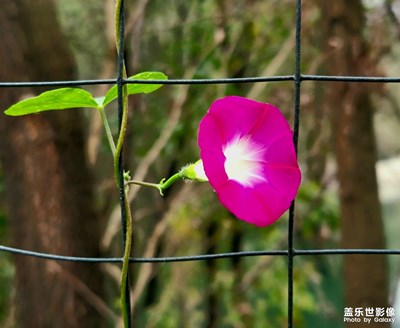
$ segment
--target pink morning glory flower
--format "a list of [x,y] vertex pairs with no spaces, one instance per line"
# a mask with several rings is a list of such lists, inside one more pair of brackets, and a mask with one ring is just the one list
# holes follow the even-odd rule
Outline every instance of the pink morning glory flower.
[[252,224],[262,227],[274,223],[290,206],[297,193],[301,179],[301,175],[296,156],[292,132],[288,123],[278,108],[268,104],[237,96],[228,96],[214,102],[200,123],[198,138],[201,160],[194,165],[199,177],[208,181],[215,191],[221,203],[238,218]]

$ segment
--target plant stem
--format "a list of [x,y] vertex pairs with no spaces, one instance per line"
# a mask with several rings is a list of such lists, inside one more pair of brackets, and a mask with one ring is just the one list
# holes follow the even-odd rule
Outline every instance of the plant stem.
[[110,128],[105,112],[104,108],[100,107],[99,109],[99,113],[100,112],[103,124],[106,134],[109,145],[112,152],[113,157],[115,157],[116,150],[114,141]]
[[161,182],[157,184],[155,183],[144,182],[135,180],[130,180],[125,183],[126,187],[127,186],[132,184],[141,186],[150,187],[158,189],[161,195],[163,195],[164,190],[165,190],[178,180],[183,178],[180,171],[169,178],[165,181],[165,179],[161,180]]
[[136,185],[148,187],[152,187],[157,189],[161,192],[160,188],[160,184],[144,182],[135,180],[130,180],[125,183],[126,186],[132,185],[130,184]]
[[179,172],[173,175],[169,178],[166,181],[162,180],[159,185],[160,185],[160,193],[163,194],[163,191],[168,188],[178,180],[182,179],[181,172]]
[[124,199],[124,205],[126,216],[126,228],[125,245],[123,258],[122,265],[120,295],[121,300],[122,312],[123,319],[125,328],[129,328],[130,314],[131,309],[126,305],[131,303],[127,301],[127,297],[130,297],[126,293],[127,288],[129,280],[128,274],[129,272],[129,259],[131,251],[132,243],[132,217],[129,203],[126,192],[124,191],[125,196]]
[[122,114],[120,120],[120,125],[118,138],[114,156],[114,176],[117,186],[120,191],[120,197],[124,211],[121,209],[121,220],[124,231],[125,229],[124,244],[124,251],[121,278],[121,287],[120,296],[123,320],[125,328],[130,328],[131,320],[129,294],[129,280],[128,276],[129,272],[129,257],[131,252],[132,242],[132,218],[129,204],[126,193],[124,182],[120,174],[123,169],[121,162],[121,154],[127,126],[128,95],[127,90],[127,85],[122,83],[127,76],[123,55],[123,40],[124,32],[123,19],[124,15],[123,0],[116,0],[115,22],[116,44],[118,56],[119,67],[118,71],[119,81],[118,80],[119,103],[122,108]]

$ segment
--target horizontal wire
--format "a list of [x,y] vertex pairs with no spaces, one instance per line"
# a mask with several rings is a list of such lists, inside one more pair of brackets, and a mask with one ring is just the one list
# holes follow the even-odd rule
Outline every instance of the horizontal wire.
[[58,81],[46,81],[24,82],[0,82],[0,87],[36,87],[57,86],[63,87],[82,85],[88,85],[111,84],[116,84],[116,79],[98,79],[96,80],[80,80]]
[[270,251],[251,251],[235,252],[225,253],[205,254],[201,255],[181,256],[167,257],[145,258],[131,258],[131,262],[136,263],[148,263],[161,262],[165,263],[170,262],[179,262],[196,261],[200,261],[214,259],[221,259],[243,257],[268,256],[287,256],[287,250],[272,250]]
[[301,75],[301,81],[316,81],[339,82],[367,82],[372,83],[376,82],[385,83],[400,83],[400,77],[394,77],[372,76],[344,76],[316,75]]
[[356,255],[371,254],[394,255],[400,255],[400,249],[312,249],[308,250],[295,250],[294,255],[298,256],[321,255]]
[[[170,79],[166,80],[154,79],[122,79],[123,83],[130,84],[175,84],[179,85],[196,84],[216,84],[239,83],[271,82],[284,81],[292,81],[294,76],[288,75],[283,76],[259,77],[233,78],[200,79]],[[0,82],[0,87],[32,87],[55,86],[66,86],[87,85],[110,84],[117,84],[117,79],[97,79],[95,80],[81,80],[61,81],[15,82]]]
[[[131,84],[157,84],[172,85],[217,84],[250,83],[293,81],[295,80],[295,75],[283,75],[281,76],[257,77],[233,78],[199,79],[171,79],[165,80],[153,79],[149,80],[137,79],[124,79],[122,83]],[[385,83],[400,83],[400,77],[367,76],[340,76],[318,75],[300,75],[298,78],[302,81],[314,81],[337,82],[351,82],[372,83],[376,82]],[[98,79],[94,80],[81,80],[61,81],[15,82],[0,82],[0,87],[34,87],[57,86],[68,86],[87,85],[110,84],[116,84],[117,80],[115,79]]]
[[[265,250],[263,251],[248,251],[208,254],[184,256],[162,257],[145,258],[139,257],[133,257],[129,259],[131,263],[183,262],[186,261],[198,261],[214,259],[234,258],[239,257],[272,256],[288,256],[288,250]],[[121,263],[123,258],[115,257],[82,257],[66,256],[39,252],[29,251],[17,248],[0,245],[0,251],[14,254],[46,259],[62,261],[97,263]],[[310,249],[308,250],[293,250],[293,256],[330,255],[352,255],[372,254],[395,255],[400,255],[400,249]]]
[[22,249],[0,245],[0,251],[14,254],[34,257],[39,258],[54,260],[66,261],[77,262],[82,262],[103,263],[107,263],[122,262],[122,258],[109,258],[103,257],[105,258],[96,257],[98,258],[88,257],[82,257],[66,256],[54,254],[40,252],[30,251]]

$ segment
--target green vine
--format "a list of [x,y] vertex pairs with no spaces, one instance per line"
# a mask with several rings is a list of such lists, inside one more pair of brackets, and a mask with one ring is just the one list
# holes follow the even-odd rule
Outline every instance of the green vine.
[[[127,110],[128,112],[128,93],[127,84],[122,84],[122,118],[117,143],[114,155],[114,176],[117,186],[123,194],[123,202],[125,218],[121,218],[126,224],[125,244],[123,259],[121,278],[120,297],[123,321],[126,328],[129,328],[130,309],[128,305],[127,297],[129,297],[126,292],[129,281],[128,277],[129,269],[129,258],[131,253],[132,243],[132,217],[127,195],[125,185],[120,185],[119,177],[121,168],[120,163],[120,157],[126,132],[128,117]],[[121,41],[119,32],[121,27],[122,4],[123,0],[116,0],[115,23],[116,47],[119,56],[121,51],[123,51],[120,47]],[[122,78],[125,79],[127,78],[125,63],[123,61],[122,66]]]

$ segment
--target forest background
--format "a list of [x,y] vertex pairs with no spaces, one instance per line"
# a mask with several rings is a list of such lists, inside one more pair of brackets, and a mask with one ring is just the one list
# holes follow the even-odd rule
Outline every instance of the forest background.
[[[400,216],[400,96],[398,84],[313,81],[303,81],[301,86],[299,156],[303,179],[296,204],[295,225],[295,248],[300,249],[361,248],[399,248]],[[30,250],[76,256],[121,256],[121,240],[118,201],[112,174],[112,166],[98,113],[81,109],[62,113],[49,113],[14,119],[0,113],[0,243]],[[127,2],[126,55],[129,76],[144,71],[161,71],[175,79],[294,75],[295,0],[140,0]],[[285,327],[287,314],[287,261],[285,257],[267,256],[187,262],[132,265],[132,291],[133,317],[138,327]],[[116,78],[113,0],[36,0],[0,2],[1,82]],[[120,269],[116,264],[82,264],[60,263],[0,253],[0,327],[42,327],[49,323],[58,327],[113,327],[119,324],[118,290]],[[283,82],[198,85],[166,85],[155,93],[130,98],[130,119],[125,155],[126,165],[135,179],[156,182],[198,158],[197,127],[212,101],[227,94],[240,95],[277,105],[293,125],[294,88],[292,80]],[[132,188],[130,195],[134,219],[134,257],[173,256],[287,248],[287,215],[270,227],[259,229],[237,220],[221,206],[208,184],[177,183],[163,198],[153,190]],[[301,74],[373,76],[400,76],[400,0],[379,0],[303,0]],[[393,306],[400,315],[400,262],[398,256],[296,256],[294,263],[294,327],[342,327],[345,306]],[[42,92],[43,88],[0,88],[0,104],[2,110],[25,96]],[[117,127],[116,105],[106,110],[113,129]],[[100,96],[109,85],[85,86]]]

